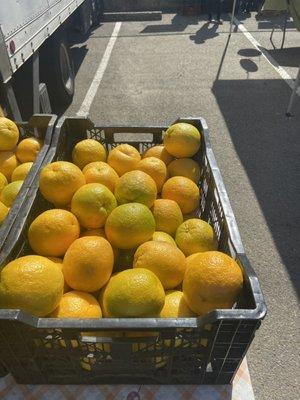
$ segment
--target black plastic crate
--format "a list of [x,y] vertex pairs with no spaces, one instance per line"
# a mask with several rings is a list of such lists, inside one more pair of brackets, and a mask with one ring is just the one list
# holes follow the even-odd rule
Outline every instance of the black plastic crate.
[[[56,319],[33,317],[19,310],[0,310],[0,356],[5,366],[19,383],[94,384],[104,383],[167,384],[226,384],[231,382],[266,312],[265,302],[256,276],[246,257],[225,188],[211,148],[206,122],[202,118],[179,119],[194,124],[202,133],[202,147],[196,158],[202,167],[201,186],[202,197],[199,206],[199,216],[212,224],[219,240],[219,249],[233,256],[244,270],[244,285],[243,292],[234,309],[212,311],[203,317],[195,318],[163,319],[148,318]],[[166,127],[96,127],[86,118],[61,118],[57,123],[51,147],[46,157],[47,162],[71,158],[71,150],[77,142],[87,137],[99,140],[109,149],[123,142],[130,143],[140,151],[162,142]],[[15,244],[12,250],[0,254],[0,265],[4,265],[13,258],[30,253],[27,237],[28,226],[38,214],[52,206],[43,199],[36,184],[29,193],[30,209],[23,213],[23,226],[15,226],[9,237]]]
[[17,216],[19,215],[27,196],[29,190],[33,182],[37,175],[46,155],[50,148],[55,123],[58,118],[54,115],[41,115],[37,114],[32,116],[28,122],[17,122],[20,134],[20,140],[29,137],[35,137],[44,141],[43,145],[26,178],[13,204],[12,205],[6,218],[3,222],[0,228],[0,251],[6,242],[7,237]]

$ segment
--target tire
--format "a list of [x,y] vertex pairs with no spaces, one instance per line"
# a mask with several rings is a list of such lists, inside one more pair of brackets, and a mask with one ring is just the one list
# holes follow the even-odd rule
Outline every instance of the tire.
[[68,106],[72,101],[75,89],[75,76],[73,64],[68,45],[67,40],[61,36],[63,35],[59,35],[53,38],[43,51],[43,58],[41,74],[44,82],[46,82],[52,108],[56,113],[62,107]]

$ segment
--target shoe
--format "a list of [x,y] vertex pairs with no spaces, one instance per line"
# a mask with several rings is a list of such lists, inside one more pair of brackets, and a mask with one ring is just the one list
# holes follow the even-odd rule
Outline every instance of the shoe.
[[222,20],[218,20],[217,19],[216,24],[221,25],[223,24],[223,21]]

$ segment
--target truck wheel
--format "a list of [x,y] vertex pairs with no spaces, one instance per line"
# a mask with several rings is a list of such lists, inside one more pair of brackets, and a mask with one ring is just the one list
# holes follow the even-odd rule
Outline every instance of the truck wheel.
[[73,64],[70,54],[69,47],[65,39],[59,36],[58,35],[46,48],[44,53],[43,51],[43,64],[41,73],[45,82],[46,82],[52,108],[56,112],[61,107],[69,105],[72,101],[75,89],[75,76]]

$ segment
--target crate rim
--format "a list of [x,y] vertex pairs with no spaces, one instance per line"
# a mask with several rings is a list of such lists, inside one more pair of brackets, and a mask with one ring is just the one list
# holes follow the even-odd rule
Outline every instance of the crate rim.
[[[246,320],[260,321],[266,316],[267,309],[263,294],[257,276],[252,267],[245,253],[235,218],[225,187],[224,182],[212,150],[208,127],[204,118],[200,117],[188,117],[186,118],[177,118],[172,124],[179,122],[200,122],[206,148],[206,155],[211,167],[211,171],[215,181],[216,187],[232,241],[237,253],[237,257],[241,260],[245,271],[248,277],[254,300],[256,307],[252,309],[217,309],[209,313],[202,317],[184,318],[113,318],[85,319],[41,318],[33,316],[19,309],[0,309],[0,320],[16,320],[36,328],[55,329],[82,329],[87,330],[101,329],[105,330],[118,329],[127,330],[143,329],[147,330],[152,329],[158,330],[167,329],[190,328],[200,328],[207,324],[211,324],[218,321],[235,320],[239,322]],[[87,130],[96,129],[138,129],[145,130],[141,133],[151,133],[152,129],[165,131],[169,126],[153,125],[155,126],[101,125],[93,122],[87,117],[73,117],[63,116],[57,120],[51,144],[45,159],[55,149],[58,142],[60,129],[67,120],[80,121],[85,120]]]
[[50,149],[51,145],[52,137],[54,133],[55,122],[57,121],[57,115],[53,114],[33,114],[28,121],[15,121],[19,129],[26,127],[35,129],[39,127],[39,120],[43,119],[48,121],[48,123],[45,134],[45,140],[39,155],[34,163],[33,162],[32,170],[25,179],[21,188],[12,206],[10,211],[7,216],[0,228],[0,250],[2,250],[11,232],[13,226],[16,220],[18,215],[16,211],[20,209],[26,200],[31,186],[36,178],[40,168],[44,161]]

